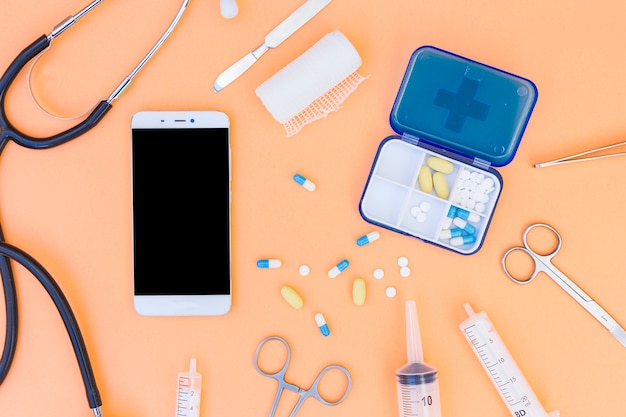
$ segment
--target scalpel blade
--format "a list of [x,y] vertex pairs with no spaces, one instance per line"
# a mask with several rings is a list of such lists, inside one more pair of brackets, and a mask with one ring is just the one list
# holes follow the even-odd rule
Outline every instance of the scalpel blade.
[[297,9],[266,36],[262,45],[242,58],[219,75],[214,84],[214,90],[216,93],[236,79],[255,63],[268,49],[277,47],[329,4],[332,0],[308,0]]
[[610,333],[624,346],[626,347],[626,332],[621,326],[617,325],[610,329]]

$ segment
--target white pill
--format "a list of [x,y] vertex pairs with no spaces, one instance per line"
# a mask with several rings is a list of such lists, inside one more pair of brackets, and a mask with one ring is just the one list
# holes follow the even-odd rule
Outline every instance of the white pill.
[[411,271],[409,267],[407,266],[400,268],[400,275],[403,277],[408,277],[411,273]]
[[402,256],[400,257],[399,257],[397,262],[400,267],[403,267],[408,266],[409,261],[407,260],[409,259],[403,256]]
[[386,288],[385,293],[387,296],[387,297],[391,298],[395,297],[397,292],[395,288],[391,286]]
[[373,274],[374,278],[379,280],[383,278],[384,276],[384,272],[382,269],[378,268],[374,270]]
[[429,211],[431,207],[430,203],[429,203],[425,201],[419,204],[419,207],[423,213],[424,211],[425,213]]
[[310,272],[310,268],[306,265],[301,265],[299,268],[299,272],[301,276],[308,276]]

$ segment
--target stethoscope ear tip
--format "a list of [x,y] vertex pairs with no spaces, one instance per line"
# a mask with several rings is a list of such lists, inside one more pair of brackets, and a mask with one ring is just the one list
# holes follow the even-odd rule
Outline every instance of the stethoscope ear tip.
[[220,0],[220,11],[223,17],[226,18],[230,19],[235,17],[238,13],[238,7],[236,3],[236,0]]

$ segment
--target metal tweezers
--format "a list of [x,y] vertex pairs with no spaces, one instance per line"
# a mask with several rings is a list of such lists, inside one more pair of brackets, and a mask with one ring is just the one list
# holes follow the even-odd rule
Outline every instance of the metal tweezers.
[[559,164],[601,159],[606,158],[626,155],[626,152],[622,152],[592,156],[587,156],[595,153],[614,148],[626,145],[626,141],[622,142],[597,148],[583,152],[572,155],[567,156],[550,161],[534,164],[534,168],[540,168]]

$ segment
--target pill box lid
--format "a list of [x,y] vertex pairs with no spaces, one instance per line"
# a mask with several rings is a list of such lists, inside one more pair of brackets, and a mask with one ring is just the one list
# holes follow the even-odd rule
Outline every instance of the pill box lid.
[[506,165],[513,159],[537,99],[537,88],[532,81],[432,46],[423,46],[413,52],[393,106],[390,118],[392,128],[399,134],[408,135],[481,162],[496,166]]

